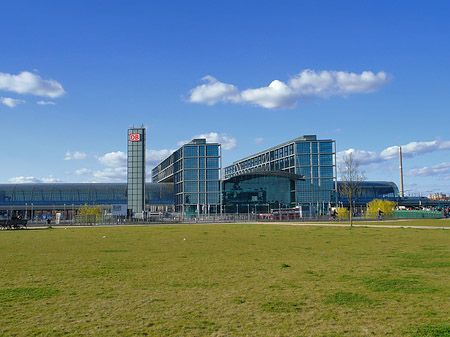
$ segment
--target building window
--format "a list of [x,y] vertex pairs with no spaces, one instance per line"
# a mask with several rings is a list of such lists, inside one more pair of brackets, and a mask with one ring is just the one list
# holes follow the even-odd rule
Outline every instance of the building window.
[[184,166],[186,169],[193,168],[197,168],[198,165],[197,162],[198,159],[196,158],[188,158],[184,159]]
[[301,142],[303,143],[297,143],[297,153],[300,154],[306,154],[310,153],[310,143],[306,142]]
[[198,155],[198,147],[196,146],[186,146],[184,147],[185,151],[184,156],[187,157],[197,157]]
[[211,158],[207,158],[207,168],[219,168],[219,159],[218,157],[215,157]]
[[332,153],[333,151],[332,146],[332,142],[321,142],[320,141],[319,146],[320,153]]
[[206,151],[207,156],[219,156],[219,149],[218,145],[208,145]]

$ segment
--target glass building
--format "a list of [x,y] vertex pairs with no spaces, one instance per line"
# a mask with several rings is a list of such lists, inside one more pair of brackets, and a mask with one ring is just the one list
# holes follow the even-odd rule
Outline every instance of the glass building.
[[127,202],[128,216],[143,216],[143,212],[145,208],[145,150],[146,133],[144,127],[137,128],[132,128],[128,129],[127,168],[127,192],[128,197]]
[[294,192],[295,196],[291,202],[290,207],[299,206],[309,206],[314,210],[325,210],[329,208],[329,204],[336,204],[336,158],[335,141],[331,140],[318,140],[316,135],[305,135],[281,144],[240,160],[236,161],[231,165],[225,168],[225,179],[245,174],[256,172],[289,172],[303,177],[304,179],[296,181]]
[[152,182],[156,183],[165,182],[172,182],[174,185],[174,193],[175,207],[176,211],[187,215],[204,214],[211,214],[221,212],[221,183],[220,179],[221,159],[221,146],[217,143],[207,143],[205,139],[195,139],[184,145],[155,167],[152,171]]
[[297,179],[301,181],[302,177],[294,173],[278,171],[272,172],[253,172],[234,176],[223,181],[223,200],[224,208],[226,213],[269,213],[271,209],[291,208],[295,203],[295,192]]
[[[70,211],[77,209],[85,204],[102,206],[102,208],[108,208],[113,205],[127,205],[127,184],[123,183],[49,183],[47,184],[0,184],[0,211],[27,211],[29,212],[41,210]],[[173,184],[162,184],[146,183],[145,192],[145,209],[149,211],[164,211],[171,210],[174,202],[173,193]]]
[[[380,181],[363,181],[358,183],[360,194],[353,201],[355,206],[365,206],[369,202],[375,199],[386,200],[392,201],[397,203],[401,203],[401,200],[399,190],[397,186],[394,182]],[[349,203],[348,198],[344,196],[339,193],[339,188],[341,184],[346,184],[338,181],[337,186],[338,184],[338,201],[342,206],[349,207]],[[405,197],[404,200],[408,200]]]

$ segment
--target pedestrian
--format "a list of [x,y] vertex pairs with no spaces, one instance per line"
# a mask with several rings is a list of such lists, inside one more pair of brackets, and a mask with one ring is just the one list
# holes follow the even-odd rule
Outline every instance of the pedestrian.
[[379,207],[378,210],[378,219],[381,220],[382,220],[382,216],[383,212]]

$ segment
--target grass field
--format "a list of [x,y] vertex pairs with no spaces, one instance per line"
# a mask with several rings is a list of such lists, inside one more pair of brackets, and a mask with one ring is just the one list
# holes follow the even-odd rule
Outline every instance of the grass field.
[[162,336],[450,336],[450,229],[346,228],[260,224],[217,224],[213,225],[191,225],[120,227],[103,227],[0,231],[1,260],[0,265],[0,335],[96,335],[119,336],[145,335]]

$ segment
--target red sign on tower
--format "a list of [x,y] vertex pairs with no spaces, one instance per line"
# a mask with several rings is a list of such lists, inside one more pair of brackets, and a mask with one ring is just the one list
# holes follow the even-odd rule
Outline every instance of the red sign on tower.
[[140,141],[141,137],[140,139],[140,134],[138,133],[134,133],[129,135],[129,140],[133,142],[136,141]]

